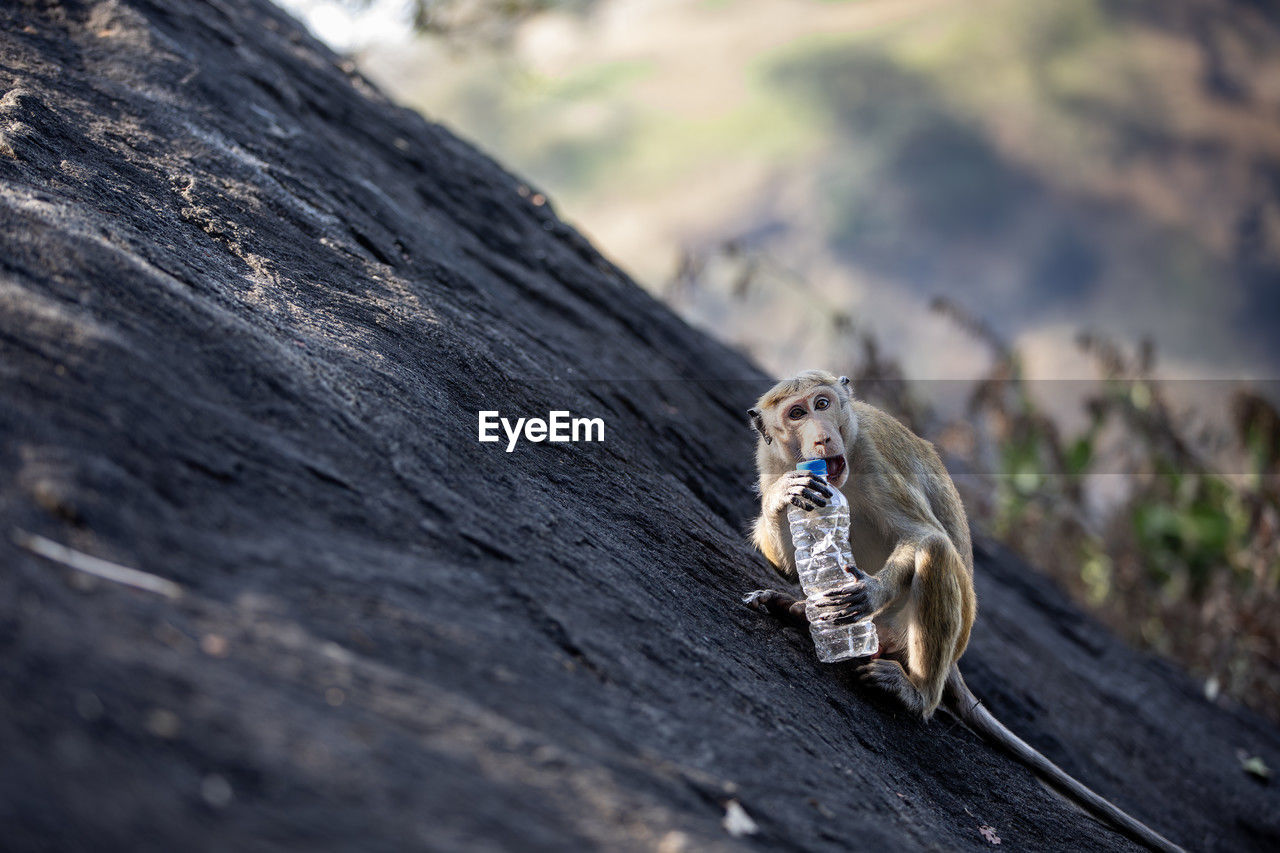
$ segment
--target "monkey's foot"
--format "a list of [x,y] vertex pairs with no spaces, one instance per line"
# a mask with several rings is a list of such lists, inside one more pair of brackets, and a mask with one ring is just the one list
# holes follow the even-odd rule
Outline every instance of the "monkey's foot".
[[769,614],[787,623],[799,625],[807,625],[803,601],[799,601],[787,594],[777,590],[762,589],[753,591],[743,596],[742,602],[752,609],[760,612]]
[[912,712],[923,715],[925,708],[924,698],[918,688],[911,682],[902,666],[898,661],[881,657],[872,660],[858,668],[859,678],[866,684],[888,694],[899,701],[903,707]]

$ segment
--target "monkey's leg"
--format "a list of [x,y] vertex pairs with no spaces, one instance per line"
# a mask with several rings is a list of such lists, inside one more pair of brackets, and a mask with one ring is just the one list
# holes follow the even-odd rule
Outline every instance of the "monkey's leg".
[[943,537],[929,537],[915,550],[910,582],[910,600],[903,615],[907,621],[905,657],[906,667],[893,660],[874,660],[861,668],[860,673],[867,682],[896,696],[906,708],[928,719],[938,707],[948,671],[968,637],[961,637],[971,622],[972,602],[965,600],[964,565],[950,541]]
[[924,695],[912,682],[901,664],[896,659],[881,657],[872,660],[858,668],[858,673],[863,682],[887,693],[896,698],[909,712],[926,717]]
[[743,597],[743,601],[748,607],[769,614],[787,624],[799,627],[808,626],[804,600],[798,600],[787,594],[777,590],[762,589],[751,592]]

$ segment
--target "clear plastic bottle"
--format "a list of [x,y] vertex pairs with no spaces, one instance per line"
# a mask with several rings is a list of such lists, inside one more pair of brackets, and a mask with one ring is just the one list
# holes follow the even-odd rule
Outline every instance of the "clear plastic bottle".
[[[793,505],[788,508],[791,535],[795,550],[795,560],[801,585],[806,596],[806,609],[818,658],[823,663],[833,663],[873,655],[879,646],[875,626],[869,619],[852,623],[833,625],[820,621],[814,603],[815,598],[850,587],[856,580],[846,567],[855,565],[849,543],[849,504],[840,490],[831,486],[833,494],[826,506],[807,511]],[[826,478],[828,469],[825,460],[812,460],[797,464],[797,470],[806,470]]]

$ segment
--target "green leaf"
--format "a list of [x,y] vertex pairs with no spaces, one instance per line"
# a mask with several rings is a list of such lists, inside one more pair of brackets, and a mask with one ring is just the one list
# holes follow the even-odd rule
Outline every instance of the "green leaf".
[[1070,475],[1079,475],[1085,473],[1092,461],[1093,453],[1093,442],[1091,437],[1082,437],[1074,441],[1065,454],[1066,473]]

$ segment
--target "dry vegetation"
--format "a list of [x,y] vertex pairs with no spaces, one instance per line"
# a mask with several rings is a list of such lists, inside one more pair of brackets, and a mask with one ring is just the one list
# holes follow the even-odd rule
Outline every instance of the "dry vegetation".
[[[1147,342],[1130,354],[1105,339],[1082,333],[1077,342],[1096,362],[1100,383],[1083,401],[1087,427],[1067,436],[1029,393],[1016,352],[951,303],[936,305],[991,345],[992,371],[975,385],[963,420],[942,426],[939,442],[987,479],[985,494],[969,496],[978,521],[1046,570],[1117,632],[1183,663],[1205,680],[1207,696],[1231,695],[1274,719],[1280,718],[1280,624],[1273,618],[1280,603],[1280,414],[1270,401],[1249,389],[1232,393],[1229,417],[1204,429],[1195,411],[1176,408],[1156,374],[1154,348]],[[1101,511],[1089,502],[1091,478],[1121,475],[1123,493]]]
[[[749,300],[755,290],[783,291],[830,324],[829,333],[845,338],[845,363],[831,365],[852,377],[859,396],[889,410],[939,445],[954,473],[974,522],[1041,567],[1109,626],[1138,645],[1175,659],[1203,679],[1208,698],[1232,697],[1280,721],[1280,605],[1280,411],[1261,394],[1241,387],[1230,394],[1228,418],[1211,417],[1171,402],[1167,381],[1157,379],[1154,346],[1146,342],[1131,354],[1102,337],[1081,333],[1076,344],[1094,360],[1098,377],[1079,398],[1080,413],[1045,404],[1024,375],[1019,353],[982,321],[947,300],[936,300],[933,307],[990,349],[990,370],[968,387],[961,411],[942,416],[868,331],[767,258],[729,243],[708,254],[685,257],[667,291],[673,301],[694,300],[708,273],[731,278],[734,296]],[[1062,422],[1084,423],[1068,433]]]

